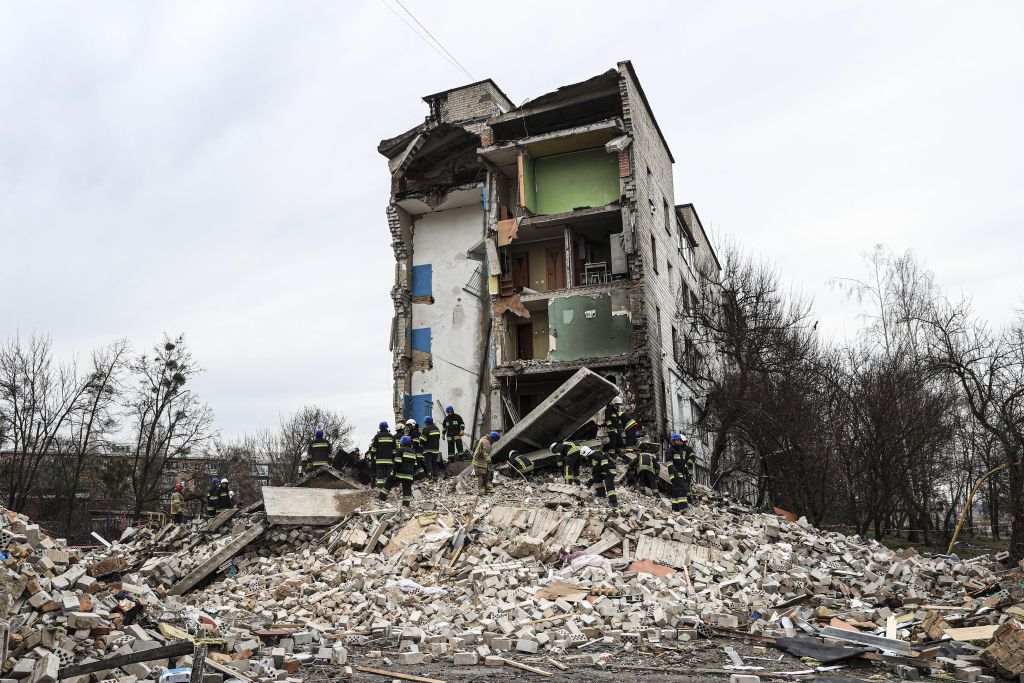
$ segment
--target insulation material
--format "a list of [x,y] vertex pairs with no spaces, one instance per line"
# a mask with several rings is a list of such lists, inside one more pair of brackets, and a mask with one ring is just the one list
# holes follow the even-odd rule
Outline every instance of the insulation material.
[[501,316],[504,312],[508,311],[522,318],[527,319],[531,318],[531,313],[522,303],[519,295],[513,295],[511,296],[498,298],[493,307],[493,313],[496,318]]
[[501,220],[497,222],[498,230],[498,238],[497,245],[500,247],[510,245],[518,236],[519,219],[513,218],[505,220]]

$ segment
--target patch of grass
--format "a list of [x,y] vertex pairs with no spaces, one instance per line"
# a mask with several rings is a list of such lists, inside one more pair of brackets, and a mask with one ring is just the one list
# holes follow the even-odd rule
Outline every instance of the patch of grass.
[[[991,538],[982,536],[972,537],[961,535],[958,539],[954,551],[958,556],[966,559],[984,554],[992,554],[1009,549],[1009,539],[995,540]],[[881,540],[882,544],[891,549],[898,551],[907,548],[914,548],[920,553],[932,553],[945,554],[947,547],[947,543],[941,540],[935,541],[928,545],[898,537],[886,537]]]

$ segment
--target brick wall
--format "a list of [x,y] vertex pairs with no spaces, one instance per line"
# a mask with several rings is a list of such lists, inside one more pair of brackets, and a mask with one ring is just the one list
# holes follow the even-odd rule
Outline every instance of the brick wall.
[[498,115],[509,109],[511,104],[489,80],[451,90],[428,98],[432,117],[439,121],[454,123],[474,119],[481,119]]
[[[666,398],[666,389],[678,383],[671,374],[676,368],[673,354],[671,329],[676,317],[679,274],[682,266],[674,217],[674,191],[671,159],[627,69],[620,64],[620,93],[623,99],[623,120],[634,140],[629,148],[631,175],[623,184],[635,238],[631,275],[643,284],[634,301],[634,331],[638,355],[638,413],[651,433],[663,437],[666,430],[680,427],[678,419],[670,419],[673,410]],[[667,231],[664,210],[666,201],[669,207]],[[668,263],[672,264],[672,282],[669,278]],[[624,161],[620,154],[620,171]],[[653,266],[657,258],[657,273]]]

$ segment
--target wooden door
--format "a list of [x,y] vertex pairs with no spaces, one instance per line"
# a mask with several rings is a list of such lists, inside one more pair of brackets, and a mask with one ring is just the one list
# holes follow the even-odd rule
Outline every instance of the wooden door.
[[531,360],[534,358],[533,351],[533,328],[532,324],[522,324],[517,326],[517,337],[518,359],[523,360]]
[[560,247],[548,247],[545,252],[546,275],[548,290],[562,289],[566,287],[565,260],[565,250]]
[[512,276],[513,286],[516,290],[530,286],[529,267],[529,256],[527,252],[513,253],[511,257],[512,265]]

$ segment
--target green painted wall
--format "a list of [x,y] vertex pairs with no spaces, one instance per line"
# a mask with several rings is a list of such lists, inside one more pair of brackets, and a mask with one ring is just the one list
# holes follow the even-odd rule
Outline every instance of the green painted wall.
[[519,161],[520,203],[526,208],[536,213],[537,198],[535,178],[535,161],[529,153],[524,151],[520,154]]
[[[548,308],[548,321],[549,333],[558,335],[548,356],[549,360],[566,361],[599,356],[608,356],[631,352],[633,345],[633,328],[628,314],[612,315],[612,294],[597,295],[582,295],[551,299]],[[595,311],[592,318],[587,317],[587,311]]]
[[606,153],[602,148],[538,158],[533,162],[536,187],[536,214],[553,214],[571,211],[578,207],[594,207],[603,206],[620,198],[620,190],[618,174],[618,160],[616,155]]

